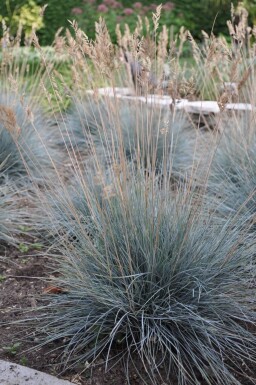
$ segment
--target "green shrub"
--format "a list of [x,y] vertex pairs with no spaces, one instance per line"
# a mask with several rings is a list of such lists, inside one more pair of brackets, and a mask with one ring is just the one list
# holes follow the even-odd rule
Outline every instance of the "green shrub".
[[[58,29],[62,28],[64,29],[69,27],[70,25],[68,21],[73,19],[71,11],[76,3],[74,0],[65,0],[64,3],[57,0],[50,0],[44,14],[44,18],[45,28],[41,29],[38,33],[40,44],[45,45],[49,45],[51,44]],[[41,7],[45,5],[45,0],[37,0],[37,4],[41,6]],[[81,0],[78,0],[78,4],[82,2]]]
[[[100,16],[104,16],[112,38],[115,42],[115,28],[117,23],[120,23],[123,27],[126,22],[132,30],[136,25],[137,15],[146,16],[151,20],[153,10],[155,13],[156,5],[150,1],[134,2],[109,0],[104,2],[98,0],[85,2],[81,0],[66,0],[65,3],[55,0],[49,0],[48,5],[44,15],[44,27],[38,30],[38,34],[42,45],[50,45],[58,28],[68,28],[69,24],[68,20],[77,19],[81,27],[90,38],[94,38],[94,22],[98,20]],[[178,32],[180,27],[183,25],[191,31],[194,37],[201,38],[201,29],[206,30],[209,34],[213,28],[215,34],[229,34],[226,25],[226,20],[230,18],[230,10],[231,0],[226,1],[225,4],[216,6],[214,3],[207,7],[205,1],[192,2],[189,0],[171,0],[173,1],[163,2],[163,7],[162,16],[160,20],[160,27],[165,24],[169,27],[173,25],[173,33]],[[16,21],[12,18],[12,14],[19,15],[22,9],[28,9],[28,0],[9,0],[0,4],[0,15],[5,18],[14,26]],[[43,0],[34,0],[35,4],[42,7],[46,2]],[[35,13],[35,5],[29,7],[32,11],[30,17]],[[98,11],[98,7],[103,3],[105,7],[101,8],[102,12]],[[30,20],[26,19],[28,26],[31,25]],[[33,21],[39,20],[35,15]],[[106,6],[108,10],[106,13]]]
[[37,31],[41,29],[44,25],[43,18],[40,13],[40,8],[34,0],[29,0],[23,1],[18,4],[11,0],[5,0],[5,6],[3,10],[0,7],[0,21],[4,20],[11,30],[11,32],[15,34],[19,26],[21,26],[26,38],[31,34],[32,30]]
[[[223,33],[226,34],[228,33],[226,21],[230,16],[231,1],[227,4],[218,7],[214,6],[206,8],[203,1],[191,3],[192,1],[184,0],[182,1],[163,2],[161,17],[159,22],[160,28],[165,24],[168,28],[172,27],[173,34],[177,33],[182,25],[190,30],[195,38],[201,39],[201,31],[202,29],[209,33],[213,30],[215,34]],[[78,21],[80,26],[90,38],[94,38],[94,22],[98,20],[99,16],[103,16],[105,20],[110,34],[113,41],[116,41],[115,31],[117,22],[121,25],[122,30],[126,22],[131,29],[135,29],[138,14],[142,18],[146,16],[151,20],[153,11],[155,13],[157,4],[149,2],[133,2],[126,5],[124,1],[106,0],[101,3],[98,1],[85,3],[72,9],[73,15]]]
[[256,24],[256,0],[244,0],[243,3],[244,7],[245,6],[249,13],[249,15],[254,25]]
[[[58,54],[54,48],[50,46],[42,47],[40,51],[31,46],[21,47],[14,47],[11,51],[7,52],[12,55],[11,59],[17,66],[26,63],[27,66],[32,67],[38,68],[42,62],[42,55],[49,66],[52,63],[56,64],[68,62],[69,61],[67,55],[62,54]],[[0,53],[0,63],[4,59],[4,55],[7,53],[2,51]],[[36,72],[36,70],[32,72]]]

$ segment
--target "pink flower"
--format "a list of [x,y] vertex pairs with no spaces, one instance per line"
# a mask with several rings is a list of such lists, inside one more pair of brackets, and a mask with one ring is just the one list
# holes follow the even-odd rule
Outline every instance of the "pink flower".
[[83,12],[83,10],[82,9],[78,7],[74,7],[71,11],[72,14],[77,15],[84,13]]
[[129,8],[125,8],[123,11],[126,16],[128,16],[134,13],[133,9]]
[[142,7],[142,3],[140,2],[135,2],[133,5],[134,8],[137,9],[141,9]]
[[162,9],[166,11],[170,11],[174,9],[175,7],[174,3],[170,2],[168,2],[164,4],[162,8]]
[[116,1],[115,0],[112,4],[112,6],[111,6],[113,9],[122,8],[122,4],[120,2]]
[[97,11],[103,13],[107,13],[108,11],[108,7],[104,4],[103,3],[101,4],[97,7]]
[[153,3],[149,6],[149,10],[150,9],[154,11],[156,10],[157,6],[155,3]]

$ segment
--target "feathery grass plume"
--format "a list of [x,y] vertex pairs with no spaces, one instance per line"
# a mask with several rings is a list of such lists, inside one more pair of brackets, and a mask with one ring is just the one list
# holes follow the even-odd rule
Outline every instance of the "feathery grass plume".
[[78,28],[76,23],[72,23],[75,33],[75,39],[68,33],[66,51],[69,52],[73,62],[72,66],[75,80],[74,84],[78,89],[85,88],[85,84],[90,84],[92,89],[101,84],[112,87],[115,85],[131,88],[135,94],[162,93],[167,91],[167,80],[164,74],[164,65],[167,65],[170,60],[174,60],[167,45],[176,46],[177,41],[173,41],[169,42],[169,31],[165,27],[157,34],[161,10],[161,5],[153,15],[154,33],[151,33],[147,19],[143,22],[139,17],[136,27],[132,31],[126,24],[123,32],[118,24],[116,30],[118,47],[115,47],[111,41],[106,31],[106,27],[102,19],[96,26],[96,37],[95,41],[90,41],[85,32]]
[[252,84],[252,75],[255,57],[253,39],[253,29],[248,27],[248,13],[242,6],[241,20],[234,26],[234,20],[227,22],[231,39],[232,39],[232,46],[230,46],[227,38],[214,36],[214,34],[209,35],[203,31],[203,42],[201,46],[196,43],[191,34],[187,31],[187,37],[191,45],[194,59],[198,68],[192,68],[192,72],[196,81],[196,89],[201,98],[213,100],[217,100],[223,109],[226,103],[238,102],[244,102],[251,103],[256,101],[252,96],[252,91],[255,85],[255,78]]
[[161,14],[162,6],[162,4],[161,4],[156,8],[156,12],[154,13],[153,14],[153,20],[154,28],[154,32],[156,32],[159,26],[159,22]]
[[[31,126],[31,131],[34,124],[34,132],[39,128],[38,137],[39,148],[43,148],[41,136],[45,136],[50,143],[49,152],[57,137],[57,128],[53,129],[54,124],[56,127],[56,113],[60,114],[68,105],[69,101],[66,90],[67,86],[71,81],[71,70],[69,64],[69,59],[63,48],[64,43],[59,35],[61,31],[57,31],[55,38],[51,47],[40,47],[38,40],[32,31],[31,37],[22,42],[21,35],[22,31],[18,31],[16,36],[10,37],[8,29],[3,29],[2,48],[0,54],[0,77],[1,89],[0,104],[5,108],[13,109],[13,114],[18,113],[17,122],[20,125],[19,118],[23,121],[25,126]],[[40,126],[44,125],[49,132],[48,135],[43,135],[43,129],[35,126],[37,124]],[[55,152],[57,157],[57,146],[56,149],[51,155]],[[55,84],[59,84],[57,90]],[[49,137],[51,131],[52,138]],[[35,133],[31,136],[35,138]]]
[[[105,23],[102,18],[96,26],[96,41],[90,41],[85,31],[80,30],[75,22],[71,24],[75,33],[75,38],[68,32],[66,43],[66,50],[72,61],[72,71],[74,79],[74,87],[78,89],[85,89],[88,83],[92,89],[100,85],[128,87],[133,83],[133,92],[146,94],[153,93],[163,94],[168,93],[174,98],[206,99],[218,101],[224,107],[226,103],[235,101],[252,102],[253,91],[252,76],[255,60],[253,38],[255,29],[247,27],[246,12],[242,13],[241,22],[234,28],[232,22],[228,23],[233,44],[231,47],[229,40],[223,36],[219,37],[203,32],[203,40],[201,44],[197,43],[190,32],[182,28],[177,36],[173,36],[165,27],[157,33],[161,11],[160,5],[153,17],[153,31],[150,30],[146,21],[139,19],[134,31],[125,25],[123,33],[119,25],[116,29],[118,47],[115,47],[108,34]],[[168,67],[168,79],[165,74],[167,66]]]
[[[46,344],[58,340],[63,340],[63,364],[68,367],[95,360],[101,355],[106,358],[106,366],[111,365],[112,354],[116,354],[117,361],[124,360],[126,367],[133,364],[136,356],[140,359],[149,377],[147,383],[160,384],[165,378],[177,380],[179,384],[193,385],[201,381],[213,385],[241,385],[248,374],[244,369],[248,363],[255,363],[255,338],[253,326],[255,322],[254,270],[252,264],[254,245],[250,236],[242,232],[239,225],[228,219],[225,224],[216,220],[213,206],[203,207],[191,191],[182,186],[172,193],[166,180],[160,187],[157,176],[131,173],[125,177],[113,177],[111,185],[102,185],[103,199],[101,203],[88,186],[81,180],[86,205],[89,209],[90,222],[94,229],[93,236],[87,232],[88,212],[83,219],[75,206],[68,207],[79,220],[74,228],[77,242],[70,242],[66,237],[56,236],[56,243],[60,256],[57,261],[59,275],[51,283],[60,289],[62,294],[47,296],[47,303],[37,321],[45,335],[42,343]],[[240,374],[241,382],[236,376],[236,372]],[[63,211],[68,210],[64,204]]]
[[55,135],[49,120],[38,107],[30,108],[30,99],[18,96],[11,92],[0,92],[0,160],[4,168],[3,177],[18,181],[19,178],[30,175],[34,181],[41,181],[50,176],[54,162],[60,161],[60,156],[57,146],[55,146]]
[[15,36],[10,36],[9,30],[3,22],[3,26],[0,57],[0,69],[1,87],[6,87],[9,91],[10,85],[21,93],[25,92],[30,94],[33,99],[40,103],[44,102],[44,96],[40,89],[40,83],[46,83],[49,89],[49,75],[57,68],[61,73],[65,67],[65,73],[69,73],[69,66],[68,64],[70,60],[63,48],[64,44],[60,35],[61,30],[57,31],[51,47],[40,47],[38,40],[33,29],[31,35],[22,40],[22,28],[21,23]]
[[167,110],[154,105],[150,107],[139,101],[131,101],[108,97],[103,97],[96,100],[89,96],[83,100],[79,99],[74,101],[73,108],[67,117],[63,130],[64,144],[80,155],[84,153],[95,156],[107,165],[119,164],[124,159],[135,163],[137,168],[144,168],[161,172],[167,171],[175,176],[180,176],[184,177],[192,173],[193,168],[196,168],[198,162],[196,158],[197,134],[192,124],[183,113],[178,112],[174,114]]
[[256,199],[255,195],[256,187],[256,116],[255,112],[243,112],[242,115],[232,114],[232,118],[226,119],[220,124],[223,126],[223,132],[218,142],[209,172],[209,191],[219,197],[222,203],[220,207],[222,214],[227,214],[231,212],[235,213],[239,211],[245,214],[246,212],[252,220],[256,212]]

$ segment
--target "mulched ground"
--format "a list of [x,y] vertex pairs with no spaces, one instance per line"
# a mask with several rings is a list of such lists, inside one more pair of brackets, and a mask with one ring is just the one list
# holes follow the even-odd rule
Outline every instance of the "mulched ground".
[[[27,317],[25,310],[34,308],[40,304],[40,296],[48,287],[47,280],[52,270],[49,269],[49,258],[43,254],[42,250],[34,249],[32,247],[28,250],[24,251],[24,247],[16,248],[10,245],[0,246],[0,319],[3,323],[0,322],[0,359],[6,360],[27,366],[68,380],[77,385],[136,385],[149,384],[146,374],[142,374],[143,372],[140,362],[135,360],[137,371],[132,368],[129,371],[129,382],[122,366],[120,363],[105,373],[104,359],[99,359],[93,368],[86,369],[83,365],[71,371],[60,374],[61,370],[59,363],[59,353],[52,350],[59,345],[46,346],[36,350],[35,348],[38,344],[38,339],[33,330],[27,330],[24,323],[22,328],[19,324],[13,322]],[[177,385],[175,381],[169,380],[159,381],[159,385]],[[242,385],[251,385],[256,382],[250,382],[242,381]],[[203,381],[199,381],[198,385],[204,385]]]

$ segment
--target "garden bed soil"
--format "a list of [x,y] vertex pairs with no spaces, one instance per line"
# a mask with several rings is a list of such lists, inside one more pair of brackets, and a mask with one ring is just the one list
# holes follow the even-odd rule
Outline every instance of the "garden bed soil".
[[[0,359],[27,366],[31,368],[51,374],[63,379],[68,380],[77,385],[123,385],[127,384],[132,385],[149,384],[146,373],[140,377],[143,372],[139,359],[135,361],[136,370],[133,368],[129,369],[129,383],[127,380],[125,371],[120,363],[115,365],[105,373],[104,358],[98,360],[93,368],[87,368],[83,366],[78,367],[74,370],[61,373],[61,368],[59,362],[59,352],[53,349],[58,348],[58,344],[45,346],[35,350],[38,344],[38,340],[33,330],[26,329],[26,324],[19,325],[13,322],[26,318],[26,311],[40,305],[39,300],[40,294],[44,293],[48,286],[47,278],[52,273],[48,266],[48,257],[43,255],[42,251],[30,249],[25,253],[18,248],[5,244],[5,246],[0,248],[0,350]],[[169,379],[158,382],[161,385],[177,385],[175,381]],[[251,385],[256,382],[249,382],[242,381],[243,385]],[[200,385],[204,385],[202,381]]]

